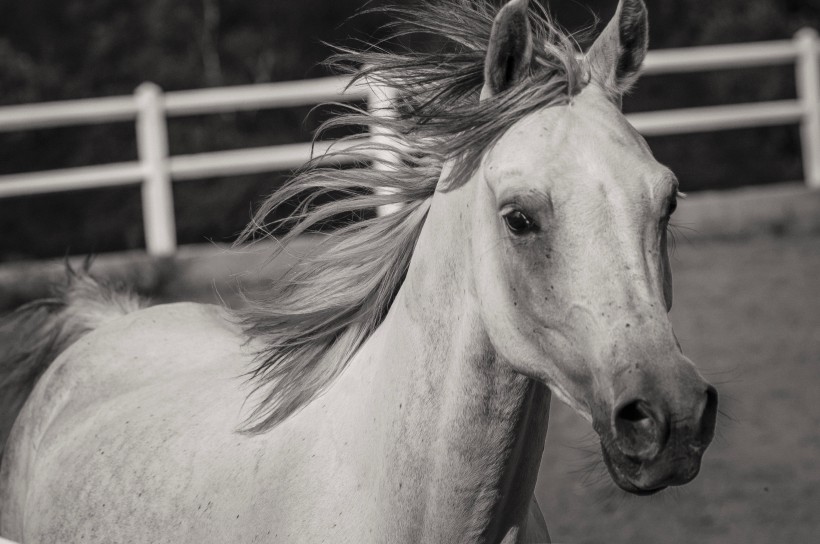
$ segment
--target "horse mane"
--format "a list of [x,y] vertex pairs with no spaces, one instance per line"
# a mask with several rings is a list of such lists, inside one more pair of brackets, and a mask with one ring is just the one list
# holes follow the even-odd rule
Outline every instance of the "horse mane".
[[[369,45],[363,50],[339,49],[329,62],[352,76],[352,84],[363,83],[395,89],[397,97],[391,104],[391,116],[348,105],[341,113],[323,124],[318,134],[327,129],[367,130],[388,136],[379,139],[343,138],[351,147],[329,151],[315,158],[264,202],[237,243],[273,236],[271,232],[288,229],[271,258],[281,253],[296,238],[337,217],[352,214],[360,217],[327,235],[325,241],[269,286],[265,293],[246,298],[248,305],[237,313],[247,335],[262,342],[249,380],[260,399],[241,431],[255,434],[270,429],[319,395],[340,374],[354,353],[381,323],[401,285],[435,191],[446,191],[468,181],[485,153],[514,122],[541,108],[567,102],[585,86],[587,77],[577,42],[554,23],[546,10],[537,3],[529,12],[535,47],[528,77],[508,90],[480,102],[485,57],[497,7],[489,0],[426,0],[418,7],[378,8],[396,20],[388,25],[393,40],[420,33],[443,44],[432,53],[403,49],[393,53],[381,45]],[[368,168],[343,169],[327,165],[343,155]],[[273,211],[300,202],[284,220],[268,221]],[[385,216],[372,216],[373,207],[400,204],[399,210]],[[439,181],[446,162],[449,174]]]

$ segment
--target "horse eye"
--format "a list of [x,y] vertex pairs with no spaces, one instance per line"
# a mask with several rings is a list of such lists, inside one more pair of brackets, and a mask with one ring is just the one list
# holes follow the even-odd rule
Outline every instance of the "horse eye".
[[518,210],[513,210],[503,215],[503,217],[508,229],[515,234],[522,234],[532,228],[532,221],[522,212]]

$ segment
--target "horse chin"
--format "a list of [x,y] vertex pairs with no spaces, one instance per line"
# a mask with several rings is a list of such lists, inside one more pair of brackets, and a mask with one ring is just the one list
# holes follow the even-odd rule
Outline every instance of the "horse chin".
[[632,494],[639,496],[650,496],[658,493],[668,488],[666,486],[663,486],[653,489],[646,490],[635,487],[628,488],[622,487],[620,488]]
[[[638,465],[629,461],[625,461],[629,467],[622,467],[620,463],[613,460],[607,451],[606,447],[602,447],[603,460],[613,481],[621,490],[637,496],[650,496],[658,493],[666,489],[669,486],[665,484],[655,485],[641,485],[635,481],[641,479],[642,468]],[[632,475],[631,477],[624,473],[627,469]]]

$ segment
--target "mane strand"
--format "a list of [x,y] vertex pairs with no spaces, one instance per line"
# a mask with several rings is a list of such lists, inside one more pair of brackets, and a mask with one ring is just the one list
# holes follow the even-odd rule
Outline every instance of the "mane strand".
[[[256,434],[270,429],[318,396],[343,370],[355,352],[381,323],[402,283],[434,193],[455,188],[470,179],[487,149],[515,122],[538,109],[567,102],[584,87],[587,78],[576,41],[554,24],[540,5],[530,11],[534,50],[529,76],[511,89],[479,102],[487,46],[497,8],[488,0],[426,0],[418,7],[378,8],[396,19],[388,25],[393,40],[414,34],[430,35],[444,45],[433,52],[391,51],[377,44],[360,51],[339,48],[329,63],[352,76],[351,85],[362,83],[394,89],[399,97],[391,103],[391,116],[344,104],[342,113],[324,123],[317,135],[329,129],[379,132],[378,140],[352,136],[341,139],[344,145],[316,157],[264,202],[236,243],[287,231],[270,260],[286,249],[292,240],[343,214],[364,214],[378,206],[399,204],[398,212],[355,221],[333,232],[316,250],[302,258],[259,297],[247,297],[248,307],[237,314],[249,337],[261,340],[263,347],[248,378],[260,399],[242,431]],[[298,200],[296,210],[276,222],[267,220],[276,209]],[[381,167],[345,169],[326,165],[343,156],[360,166]],[[445,163],[452,167],[440,182]]]

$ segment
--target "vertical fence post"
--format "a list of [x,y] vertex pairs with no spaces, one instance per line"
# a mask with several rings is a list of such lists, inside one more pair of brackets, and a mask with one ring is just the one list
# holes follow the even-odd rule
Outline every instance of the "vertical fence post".
[[[368,109],[372,115],[379,117],[388,117],[394,115],[394,102],[396,95],[395,89],[380,85],[368,81]],[[374,168],[380,170],[390,170],[390,164],[399,159],[386,149],[374,151]],[[395,145],[389,135],[389,130],[374,125],[371,129],[371,138],[374,144]],[[379,206],[376,211],[379,216],[387,215],[399,209],[400,204],[388,204],[390,205]],[[389,194],[390,189],[382,189],[380,194]]]
[[803,118],[801,124],[801,134],[804,174],[808,186],[812,188],[820,188],[820,51],[820,42],[817,31],[812,28],[803,28],[796,33],[795,38],[799,52],[796,65],[797,71],[797,92],[803,108]]
[[143,170],[144,179],[142,189],[143,218],[148,253],[154,256],[172,256],[176,249],[176,238],[172,188],[168,165],[169,147],[162,92],[158,86],[152,83],[142,83],[135,92],[138,109],[137,120],[137,142],[139,157]]

